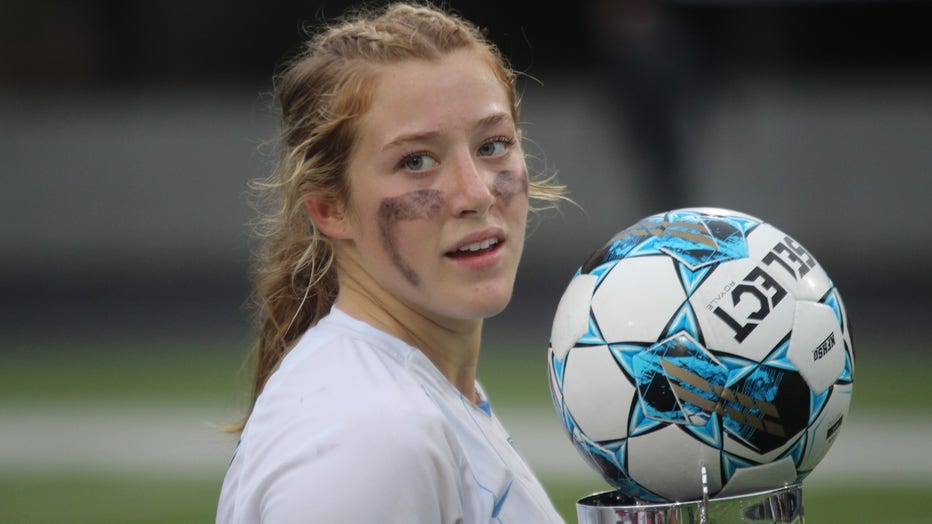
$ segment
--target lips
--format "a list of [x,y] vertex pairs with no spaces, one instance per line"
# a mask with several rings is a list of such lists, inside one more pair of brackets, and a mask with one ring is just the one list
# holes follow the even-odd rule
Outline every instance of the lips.
[[475,252],[476,251],[485,250],[494,245],[499,244],[499,239],[495,238],[491,238],[482,241],[473,243],[462,247],[457,250],[457,253]]
[[490,235],[480,239],[474,240],[469,239],[459,247],[447,253],[447,257],[460,258],[481,255],[498,249],[503,243],[503,239],[496,235]]

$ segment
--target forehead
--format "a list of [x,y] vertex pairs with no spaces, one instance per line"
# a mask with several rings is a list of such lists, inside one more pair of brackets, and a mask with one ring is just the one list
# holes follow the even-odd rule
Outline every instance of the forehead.
[[406,60],[395,64],[379,66],[368,111],[362,116],[360,130],[364,135],[423,131],[427,129],[440,130],[480,120],[492,113],[513,114],[508,90],[482,55],[472,50],[460,50],[435,60]]

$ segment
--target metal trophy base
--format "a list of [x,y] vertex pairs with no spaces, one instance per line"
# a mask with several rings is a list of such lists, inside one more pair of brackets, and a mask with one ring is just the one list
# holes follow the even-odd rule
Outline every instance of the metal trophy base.
[[719,498],[704,498],[699,500],[664,504],[638,504],[636,500],[618,491],[608,491],[584,497],[577,502],[578,524],[706,524],[775,523],[804,524],[801,483],[776,489],[743,495]]

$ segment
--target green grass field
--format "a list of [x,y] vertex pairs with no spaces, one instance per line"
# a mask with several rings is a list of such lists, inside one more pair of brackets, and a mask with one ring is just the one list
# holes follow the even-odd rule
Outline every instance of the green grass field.
[[[117,405],[131,410],[134,406],[207,404],[230,408],[216,414],[220,423],[244,403],[248,371],[242,368],[243,348],[208,347],[189,343],[167,342],[146,347],[134,345],[72,349],[68,352],[17,344],[3,345],[4,364],[0,369],[0,414],[14,407]],[[139,471],[56,468],[54,464],[10,471],[0,463],[0,523],[179,523],[212,522],[223,469],[199,472]],[[812,524],[845,522],[899,524],[928,522],[927,500],[932,492],[932,471],[926,483],[886,486],[858,478],[837,486],[805,491],[806,520]],[[865,341],[859,348],[852,412],[864,417],[892,410],[930,419],[928,401],[932,396],[932,385],[925,374],[932,368],[932,356],[925,352],[892,353],[881,358],[884,349]],[[496,407],[526,406],[530,409],[548,409],[550,403],[542,352],[535,348],[508,352],[488,348],[479,374]],[[598,480],[574,482],[543,476],[544,483],[567,522],[575,522],[575,501],[588,493],[609,489]],[[869,453],[883,453],[882,441]],[[165,444],[172,445],[170,435]]]

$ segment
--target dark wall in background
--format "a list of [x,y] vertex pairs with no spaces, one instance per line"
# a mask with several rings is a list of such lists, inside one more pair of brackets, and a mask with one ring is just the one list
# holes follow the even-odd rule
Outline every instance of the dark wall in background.
[[[339,13],[352,2],[10,1],[0,1],[0,333],[7,337],[231,332],[246,329],[249,257],[247,181],[265,174],[271,165],[262,143],[275,137],[275,121],[268,115],[266,93],[277,64],[298,49],[302,25]],[[672,77],[701,107],[702,123],[691,129],[685,185],[696,202],[730,206],[762,216],[800,239],[825,264],[866,320],[904,325],[930,311],[932,229],[926,204],[932,161],[932,41],[926,34],[932,18],[932,2],[865,1],[649,2],[685,51],[651,63],[688,62],[690,74]],[[571,207],[542,225],[529,241],[513,313],[494,323],[529,325],[546,337],[553,309],[571,272],[603,239],[652,210],[645,202],[641,142],[624,139],[617,122],[637,119],[613,106],[623,91],[612,82],[611,42],[598,27],[611,19],[597,2],[558,3],[484,0],[447,2],[486,29],[518,69],[542,80],[524,86],[528,136],[545,150],[545,168],[557,170],[586,212]],[[644,16],[638,2],[605,0],[625,21]]]
[[[12,86],[59,89],[237,82],[266,83],[276,64],[299,48],[301,29],[338,14],[359,2],[341,1],[185,1],[95,0],[80,2],[41,0],[26,2],[0,1],[0,29],[5,38],[0,51],[0,79],[6,89]],[[896,68],[923,69],[932,65],[931,44],[926,32],[932,17],[932,3],[923,1],[807,0],[784,1],[696,0],[675,2],[618,0],[569,2],[464,0],[445,3],[486,29],[520,70],[534,71],[543,68],[585,68],[599,64],[601,45],[593,27],[603,15],[599,3],[613,4],[625,17],[639,10],[638,4],[652,5],[677,22],[703,50],[705,65],[723,70],[731,68],[827,68],[831,69]]]

